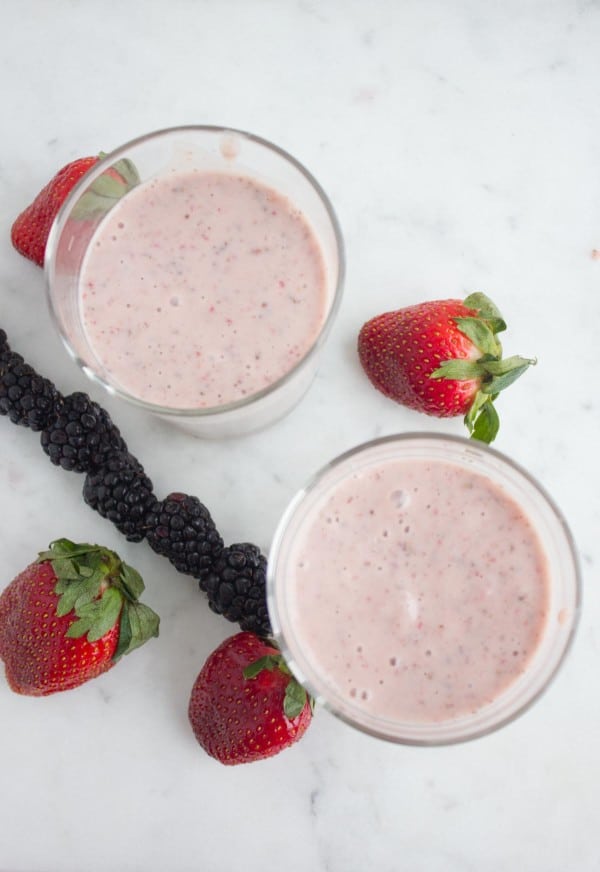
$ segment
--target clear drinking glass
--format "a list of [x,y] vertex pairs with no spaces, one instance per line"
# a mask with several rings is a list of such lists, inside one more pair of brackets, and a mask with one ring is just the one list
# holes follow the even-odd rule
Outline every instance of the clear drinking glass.
[[[376,440],[357,447],[334,460],[315,475],[290,503],[278,526],[269,556],[267,587],[269,611],[275,637],[292,672],[315,698],[343,720],[369,734],[395,742],[416,745],[445,745],[481,736],[505,725],[527,709],[549,685],[569,648],[577,622],[580,605],[580,574],[576,550],[566,522],[557,507],[539,483],[513,461],[486,445],[458,437],[432,434],[409,433]],[[318,661],[318,651],[303,639],[294,625],[291,603],[295,561],[299,558],[293,549],[311,524],[328,495],[357,472],[394,460],[423,461],[443,461],[484,476],[520,507],[532,526],[546,555],[549,578],[549,607],[541,638],[523,673],[492,701],[473,713],[438,721],[393,720],[365,710],[359,703],[341,694]],[[324,583],[341,589],[340,578],[328,578]]]
[[[212,126],[187,126],[157,131],[129,142],[102,158],[73,189],[56,218],[48,241],[45,264],[46,284],[51,314],[67,350],[86,374],[112,394],[169,420],[202,437],[234,436],[262,428],[290,411],[308,388],[317,371],[319,354],[328,335],[341,302],[345,266],[342,236],[336,215],[326,195],[316,180],[297,160],[275,145],[247,132]],[[93,234],[110,209],[110,204],[81,220],[82,200],[98,179],[109,181],[112,167],[124,160],[132,161],[142,183],[168,170],[222,172],[248,176],[278,192],[303,214],[319,244],[325,267],[326,313],[320,332],[307,352],[284,376],[261,390],[237,401],[209,408],[173,408],[153,404],[133,396],[116,383],[90,345],[82,321],[79,302],[79,279],[85,253]]]

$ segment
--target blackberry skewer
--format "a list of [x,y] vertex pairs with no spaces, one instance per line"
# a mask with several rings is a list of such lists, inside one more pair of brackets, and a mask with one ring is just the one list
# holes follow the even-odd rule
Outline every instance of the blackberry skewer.
[[250,543],[241,543],[225,547],[207,508],[194,496],[174,492],[160,502],[155,495],[152,483],[138,460],[128,450],[124,439],[106,411],[82,391],[64,397],[49,379],[42,377],[18,354],[10,349],[6,332],[0,328],[0,414],[8,416],[13,423],[41,433],[41,446],[54,464],[85,475],[83,494],[85,502],[103,517],[111,521],[129,541],[137,542],[146,539],[154,551],[166,557],[178,571],[196,578],[202,591],[206,592],[211,610],[238,624],[243,629],[264,636],[271,634],[266,602],[266,560],[258,548]]
[[62,407],[63,398],[51,381],[38,375],[32,367],[25,363],[21,355],[11,351],[5,331],[0,328],[0,414],[8,416],[13,423],[38,431],[43,430],[56,416]]

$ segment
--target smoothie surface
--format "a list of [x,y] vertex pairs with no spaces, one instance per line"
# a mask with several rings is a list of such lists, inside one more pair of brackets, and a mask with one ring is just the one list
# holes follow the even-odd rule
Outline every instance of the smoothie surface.
[[352,705],[379,718],[415,722],[439,722],[476,712],[494,700],[525,671],[542,637],[547,620],[550,580],[546,556],[535,530],[519,506],[502,489],[482,475],[442,460],[392,460],[355,472],[322,496],[301,524],[289,556],[289,623],[308,663],[330,688]]
[[80,312],[89,343],[114,384],[140,400],[172,408],[208,408],[240,400],[266,388],[289,372],[314,344],[327,315],[325,266],[319,244],[303,215],[278,192],[247,176],[216,172],[172,171],[144,183],[123,197],[97,228],[84,258],[79,291]]

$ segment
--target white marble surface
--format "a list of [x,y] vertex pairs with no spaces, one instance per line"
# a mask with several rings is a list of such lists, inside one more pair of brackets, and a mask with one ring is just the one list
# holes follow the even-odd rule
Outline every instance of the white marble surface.
[[[116,548],[145,574],[148,602],[162,614],[162,635],[104,677],[73,692],[41,700],[18,697],[0,681],[0,871],[7,872],[95,872],[102,869],[230,872],[237,869],[330,872],[505,872],[592,872],[600,869],[597,822],[600,799],[600,606],[598,590],[600,486],[597,452],[600,418],[595,362],[600,314],[600,223],[600,4],[595,0],[452,1],[236,0],[116,2],[5,0],[0,15],[0,92],[4,119],[0,163],[0,321],[14,346],[65,392],[83,388],[105,402],[162,495],[177,488],[196,494],[209,506],[227,542],[251,539],[267,550],[278,516],[299,485],[331,455],[376,435],[414,429],[461,433],[461,423],[430,420],[388,402],[370,387],[356,363],[355,336],[362,322],[379,311],[478,289],[493,295],[508,319],[507,352],[538,356],[539,364],[500,401],[503,424],[497,445],[539,477],[564,510],[578,542],[584,571],[585,603],[576,646],[551,690],[526,716],[491,737],[461,746],[432,750],[392,746],[361,735],[322,711],[302,743],[268,762],[228,769],[214,762],[196,745],[185,718],[189,689],[206,656],[232,627],[210,613],[192,581],[176,574],[144,545],[130,545],[81,502],[81,478],[50,466],[34,435],[0,418],[0,549],[3,586],[53,537],[101,540]],[[109,148],[154,128],[197,122],[247,128],[289,149],[314,172],[335,202],[349,251],[346,296],[317,379],[305,400],[288,418],[260,435],[219,443],[197,441],[101,396],[72,365],[49,324],[41,271],[11,250],[9,232],[13,218],[59,166],[78,155]]]

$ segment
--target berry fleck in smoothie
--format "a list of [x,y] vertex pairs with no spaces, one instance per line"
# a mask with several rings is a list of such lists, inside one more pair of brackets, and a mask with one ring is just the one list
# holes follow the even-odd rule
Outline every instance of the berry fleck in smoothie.
[[312,346],[325,320],[327,305],[324,261],[318,244],[304,216],[277,192],[248,177],[224,173],[172,171],[142,184],[123,198],[98,227],[86,254],[80,281],[80,308],[89,343],[116,385],[141,400],[172,408],[214,407],[242,399],[264,389],[290,371]]
[[475,712],[493,701],[525,671],[545,629],[549,604],[549,569],[539,538],[523,511],[503,490],[481,474],[443,460],[394,460],[376,463],[352,473],[323,494],[296,531],[289,558],[289,617],[298,646],[331,688],[344,699],[372,715],[397,721],[438,722]]

